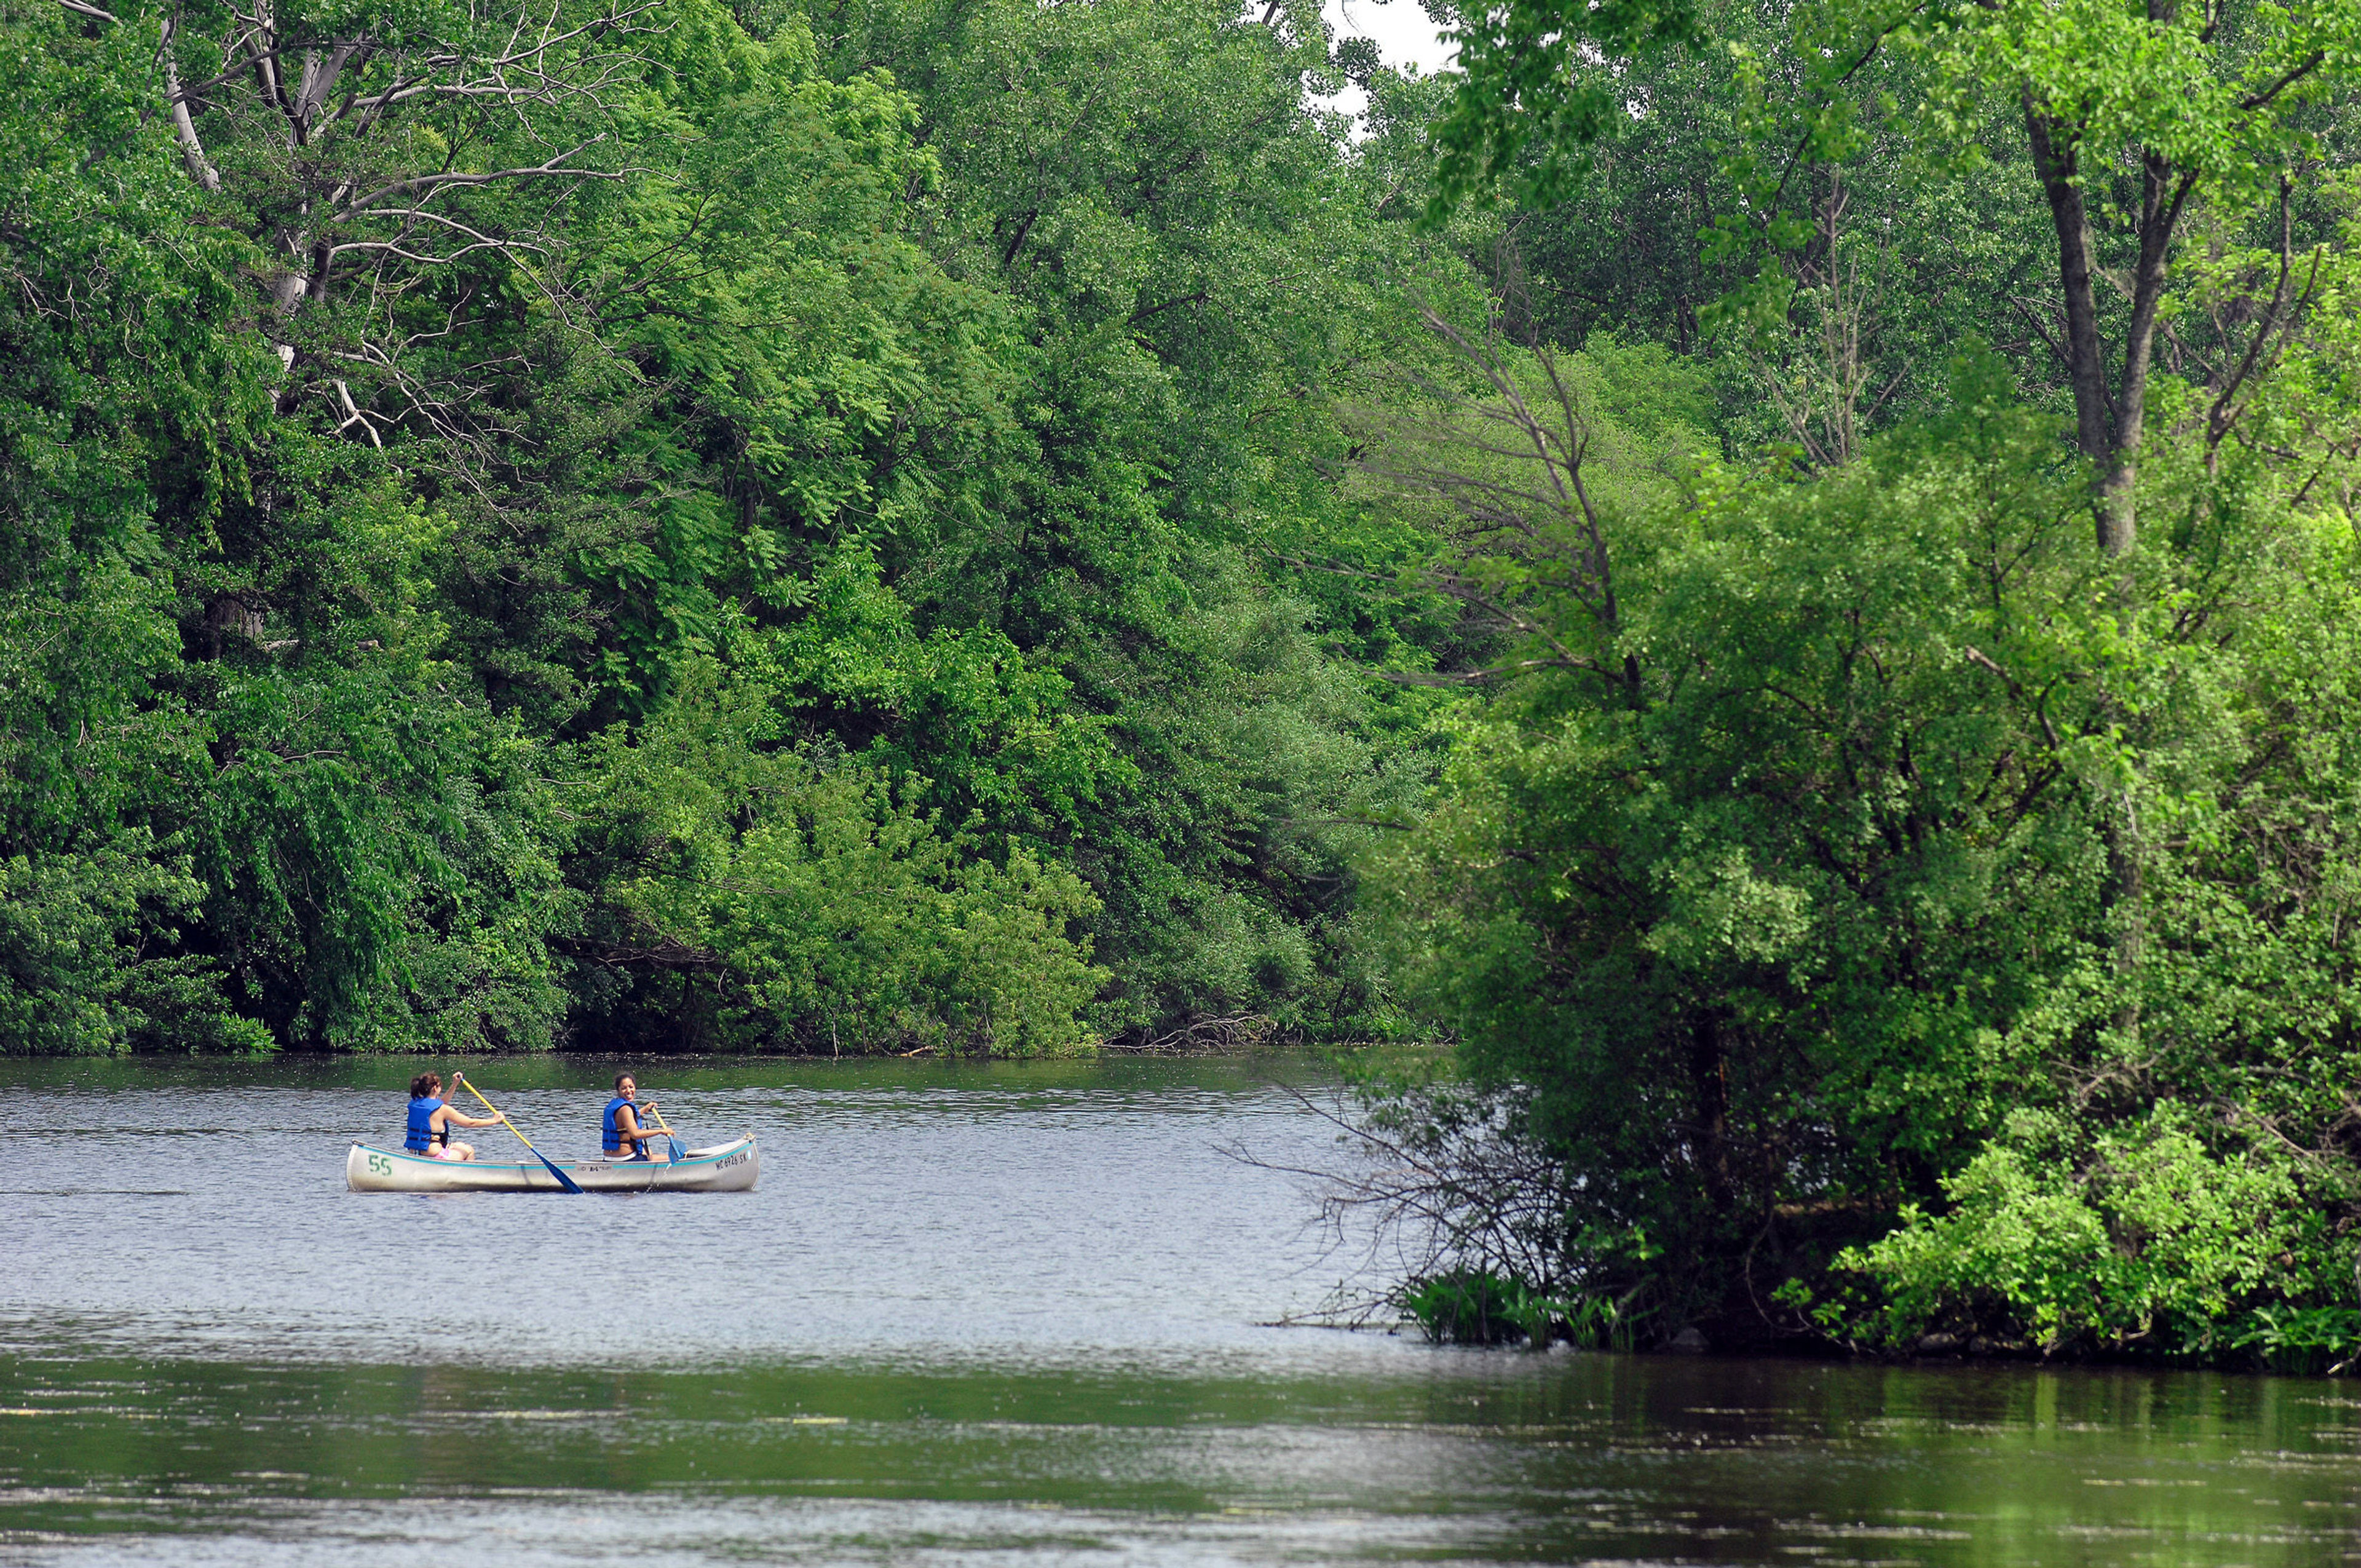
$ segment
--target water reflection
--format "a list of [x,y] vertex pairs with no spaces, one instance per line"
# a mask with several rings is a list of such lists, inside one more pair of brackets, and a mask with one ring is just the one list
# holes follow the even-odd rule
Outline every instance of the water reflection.
[[[2199,1376],[1630,1360],[1558,1354],[1546,1357],[1419,1354],[1383,1373],[1257,1377],[763,1365],[657,1373],[14,1358],[0,1363],[0,1530],[13,1559],[91,1561],[142,1553],[170,1533],[174,1556],[206,1562],[211,1541],[271,1560],[385,1562],[492,1535],[500,1561],[945,1560],[1093,1554],[1199,1562],[1438,1555],[1484,1561],[1928,1563],[2317,1563],[2342,1553],[2356,1522],[2353,1408],[2325,1384]],[[604,1518],[653,1544],[620,1552],[599,1541]]]

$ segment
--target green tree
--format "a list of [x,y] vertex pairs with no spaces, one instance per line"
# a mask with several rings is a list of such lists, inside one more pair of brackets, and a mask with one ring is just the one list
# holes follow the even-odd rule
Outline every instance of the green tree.
[[618,725],[594,744],[595,794],[584,801],[603,828],[602,851],[616,866],[608,888],[618,928],[611,941],[665,960],[686,993],[708,993],[678,1014],[723,1044],[861,1051],[931,1047],[951,1052],[1020,1054],[1070,1049],[1087,1042],[1076,1014],[1105,978],[1069,927],[1094,913],[1094,902],[1072,874],[1011,849],[1001,863],[976,854],[972,829],[950,828],[915,803],[923,780],[894,781],[843,759],[830,769],[795,751],[771,750],[768,706],[727,684],[709,662],[686,671],[681,697],[634,733]]
[[[2159,323],[2178,319],[2190,329],[2180,351],[2205,359],[2214,422],[2226,433],[2250,379],[2310,303],[2300,261],[2298,208],[2348,156],[2334,128],[2361,59],[2361,11],[2349,5],[2199,6],[2102,0],[2063,7],[2030,4],[1794,7],[1770,33],[1743,16],[1672,0],[1585,7],[1516,0],[1459,7],[1462,74],[1439,128],[1438,204],[1504,178],[1548,201],[1590,167],[1596,148],[1628,137],[1628,122],[1694,112],[1712,99],[1690,90],[1661,102],[1634,97],[1633,71],[1648,85],[1679,74],[1665,58],[1696,49],[1734,58],[1736,85],[1719,162],[1730,183],[1711,217],[1720,255],[1754,247],[1779,256],[1835,248],[1824,171],[1903,157],[1918,181],[1958,171],[1961,156],[2024,159],[2046,209],[2058,330],[2042,332],[2067,373],[2080,447],[2094,466],[2096,534],[2109,554],[2127,553],[2136,538],[2138,465]],[[2248,309],[2204,321],[2174,302],[2175,264],[2192,227],[2246,251]],[[1837,258],[1804,258],[1794,280],[1828,292],[1842,278]]]

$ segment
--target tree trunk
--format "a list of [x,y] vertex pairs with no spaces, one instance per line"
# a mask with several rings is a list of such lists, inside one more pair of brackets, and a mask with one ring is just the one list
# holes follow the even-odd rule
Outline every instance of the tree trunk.
[[[2156,323],[2168,271],[2172,234],[2194,180],[2185,174],[2176,181],[2169,164],[2154,151],[2144,155],[2139,239],[2119,392],[2111,396],[2096,317],[2094,247],[2080,178],[2075,128],[2038,111],[2028,96],[2025,107],[2034,163],[2049,202],[2059,247],[2060,279],[2067,315],[2066,353],[2076,405],[2078,444],[2096,467],[2093,505],[2098,546],[2109,557],[2125,556],[2136,543],[2137,465]],[[2129,792],[2107,804],[2102,829],[2108,862],[2103,905],[2114,926],[2114,970],[2125,992],[2115,1015],[2115,1026],[2128,1036],[2139,1027],[2140,1011],[2135,986],[2144,950],[2143,872],[2135,805]],[[2127,573],[2118,587],[2124,614],[2131,611],[2132,586]]]
[[1690,1036],[1690,1066],[1697,1116],[1693,1155],[1710,1205],[1718,1218],[1728,1218],[1734,1206],[1734,1192],[1729,1167],[1727,1053],[1723,1032],[1727,1013],[1718,1008],[1703,1008],[1692,1014]]
[[159,54],[173,128],[189,174],[203,190],[214,192],[220,189],[220,177],[205,153],[195,128],[177,70],[174,49],[174,18],[168,16],[162,26]]
[[[2034,164],[2048,201],[2059,247],[2060,282],[2067,321],[2065,351],[2076,407],[2078,445],[2098,468],[2095,505],[2098,546],[2114,556],[2128,552],[2135,539],[2136,517],[2131,484],[2134,472],[2121,445],[2118,409],[2109,395],[2103,344],[2099,335],[2093,280],[2094,245],[2078,169],[2079,148],[2071,127],[2040,112],[2027,97],[2026,114]],[[2144,396],[2146,365],[2143,356],[2138,390]],[[2133,413],[2130,426],[2136,433],[2138,415]]]

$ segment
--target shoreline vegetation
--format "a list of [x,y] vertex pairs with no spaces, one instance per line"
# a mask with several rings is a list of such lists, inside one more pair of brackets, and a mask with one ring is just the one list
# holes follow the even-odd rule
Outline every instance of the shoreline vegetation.
[[2007,1341],[1936,1332],[1910,1340],[1872,1345],[1816,1333],[1718,1344],[1693,1328],[1650,1344],[1631,1326],[1613,1324],[1597,1304],[1537,1297],[1514,1280],[1460,1274],[1408,1284],[1389,1305],[1399,1314],[1321,1312],[1278,1320],[1267,1326],[1420,1334],[1433,1344],[1544,1353],[1561,1344],[1595,1354],[1703,1356],[1724,1354],[1920,1365],[1982,1363],[2215,1370],[2265,1376],[2338,1377],[2361,1375],[2361,1324],[2347,1315],[2275,1323],[2230,1352],[2202,1354],[2059,1348],[2024,1340]]
[[555,7],[0,4],[0,1053],[27,1056],[525,1051],[1056,1058],[1352,1043],[1322,1210],[1386,1299],[1464,1338],[1522,1321],[1605,1344],[2026,1345],[2035,1354],[2329,1370],[2361,1353],[2361,5],[2137,4],[1458,0],[1459,68],[1423,78],[1326,30],[1312,2],[558,0]]

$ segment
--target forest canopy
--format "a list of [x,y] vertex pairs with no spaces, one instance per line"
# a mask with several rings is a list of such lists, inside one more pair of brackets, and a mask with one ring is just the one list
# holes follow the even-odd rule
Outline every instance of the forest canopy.
[[1197,4],[730,9],[702,0],[513,7],[180,5],[119,11],[27,1],[6,9],[6,171],[0,174],[0,485],[5,795],[0,797],[1,1046],[14,1051],[537,1047],[1029,1052],[1231,1020],[1324,1038],[1393,1026],[1351,934],[1355,854],[1432,772],[1420,700],[1367,674],[1400,641],[1395,607],[1357,608],[1282,563],[1356,524],[1339,398],[1419,346],[1415,297],[1481,298],[1448,247],[1413,232],[1401,175],[1315,96],[1341,85],[1315,13]]

